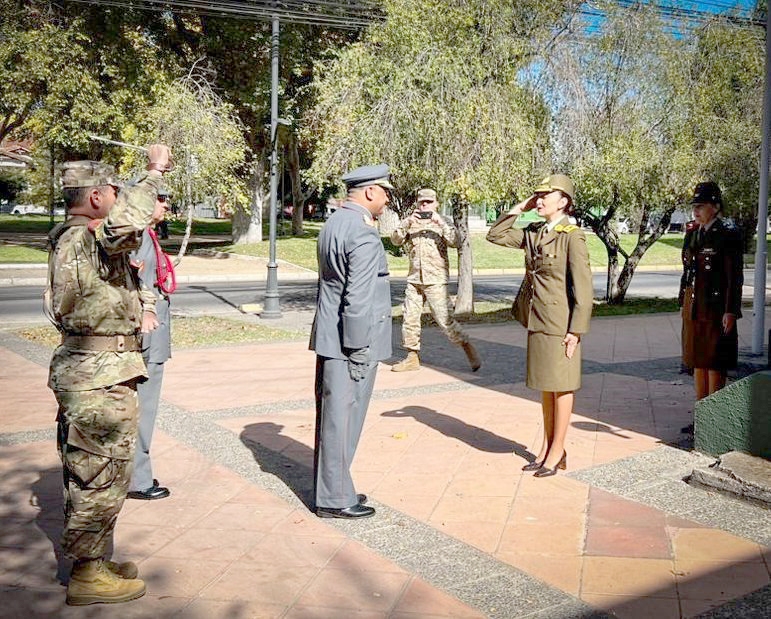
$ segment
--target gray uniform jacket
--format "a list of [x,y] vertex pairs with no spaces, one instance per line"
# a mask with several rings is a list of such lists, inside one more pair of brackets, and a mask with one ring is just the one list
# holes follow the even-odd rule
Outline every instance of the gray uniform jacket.
[[346,349],[370,348],[370,361],[385,360],[392,355],[390,286],[387,260],[381,239],[371,215],[367,209],[351,201],[347,201],[331,215],[321,231],[318,240],[319,275],[316,310],[309,347],[322,357],[334,359],[347,359]]
[[157,285],[157,258],[153,242],[147,230],[143,232],[141,246],[131,255],[134,261],[144,263],[143,269],[139,272],[139,277],[143,286],[151,290],[156,297],[156,309],[159,326],[154,330],[143,335],[142,342],[142,352],[146,363],[165,363],[171,356],[170,302],[169,297],[160,290]]

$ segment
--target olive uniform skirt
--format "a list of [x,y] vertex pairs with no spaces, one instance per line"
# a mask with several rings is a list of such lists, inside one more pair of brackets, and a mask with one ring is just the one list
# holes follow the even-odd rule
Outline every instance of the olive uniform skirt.
[[563,343],[564,336],[558,336],[537,332],[528,331],[527,350],[527,374],[526,383],[527,387],[535,390],[553,392],[566,392],[578,390],[581,385],[581,344],[580,340],[571,360],[567,358]]
[[722,327],[722,315],[719,319],[705,320],[695,320],[691,318],[692,313],[691,290],[686,288],[682,313],[682,360],[684,365],[691,369],[695,368],[722,371],[736,368],[738,359],[738,333],[735,323],[731,332],[724,334]]

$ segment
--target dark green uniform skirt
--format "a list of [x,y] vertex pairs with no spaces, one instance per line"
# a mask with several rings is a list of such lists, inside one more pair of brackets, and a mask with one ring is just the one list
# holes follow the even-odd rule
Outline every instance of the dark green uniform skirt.
[[581,385],[581,344],[580,340],[572,358],[568,359],[565,353],[565,347],[562,343],[564,337],[529,331],[527,345],[527,375],[526,384],[528,388],[541,391],[558,392],[576,391]]

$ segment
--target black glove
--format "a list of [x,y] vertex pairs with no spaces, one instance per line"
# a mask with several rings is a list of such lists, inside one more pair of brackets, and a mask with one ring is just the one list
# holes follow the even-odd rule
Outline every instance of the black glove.
[[357,382],[365,378],[371,366],[370,357],[370,350],[368,346],[360,349],[353,349],[348,352],[348,368],[351,379]]

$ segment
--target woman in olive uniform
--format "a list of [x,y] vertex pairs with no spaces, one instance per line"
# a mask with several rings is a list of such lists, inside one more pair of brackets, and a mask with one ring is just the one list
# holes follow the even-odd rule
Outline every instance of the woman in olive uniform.
[[743,282],[743,250],[740,231],[717,216],[723,207],[720,187],[712,181],[696,185],[692,202],[694,220],[688,227],[684,241],[682,256],[684,271],[681,281],[679,299],[682,310],[682,340],[683,364],[693,369],[696,399],[700,400],[725,386],[727,370],[737,367],[738,341],[736,321],[741,315],[741,294]]
[[[513,308],[516,319],[528,329],[527,358],[527,387],[542,391],[542,410],[544,422],[544,438],[536,459],[522,469],[534,472],[537,477],[551,476],[566,468],[565,439],[574,403],[574,393],[581,385],[581,334],[588,332],[593,302],[593,286],[585,235],[579,227],[571,224],[568,216],[573,206],[574,188],[572,181],[565,175],[555,174],[546,178],[531,196],[498,219],[487,235],[487,240],[496,244],[525,250],[526,274]],[[534,209],[547,221],[522,227],[517,225],[519,214]]]

